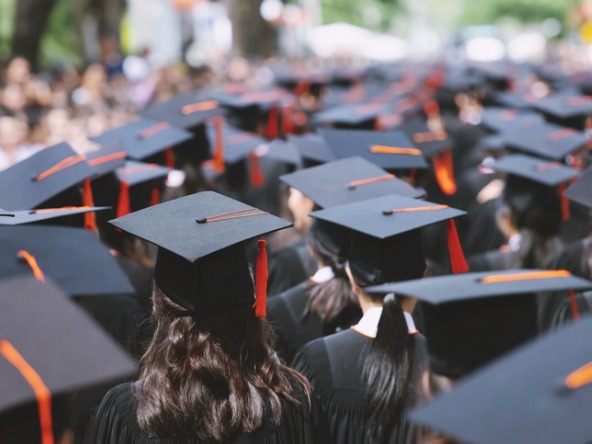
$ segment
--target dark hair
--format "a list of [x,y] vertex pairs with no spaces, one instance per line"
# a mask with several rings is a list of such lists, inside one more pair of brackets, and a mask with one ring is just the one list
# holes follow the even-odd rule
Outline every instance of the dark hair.
[[416,369],[417,367],[414,336],[408,333],[408,329],[400,302],[396,296],[390,294],[385,297],[382,314],[379,323],[376,337],[372,342],[369,354],[364,362],[363,371],[363,376],[367,386],[367,400],[370,416],[370,423],[369,432],[373,442],[386,442],[393,426],[400,423],[403,418],[403,413],[410,400],[410,396],[414,391]]
[[[161,437],[207,441],[226,441],[237,433],[249,433],[255,431],[267,420],[279,425],[282,417],[282,398],[296,404],[293,383],[301,383],[308,396],[310,392],[308,383],[301,375],[282,364],[268,342],[268,325],[257,317],[248,303],[210,317],[200,318],[171,301],[156,285],[153,296],[154,307],[153,316],[156,326],[153,338],[141,360],[140,389],[138,396],[137,418],[142,429]],[[252,291],[251,285],[244,291]]]
[[329,266],[334,274],[334,278],[311,287],[308,292],[309,300],[308,306],[305,312],[305,316],[311,312],[318,313],[324,324],[331,324],[345,309],[359,305],[356,297],[351,288],[350,283],[345,270],[345,258],[341,257],[339,253],[339,248],[327,235],[315,219],[307,234],[306,241],[313,253],[324,266]]

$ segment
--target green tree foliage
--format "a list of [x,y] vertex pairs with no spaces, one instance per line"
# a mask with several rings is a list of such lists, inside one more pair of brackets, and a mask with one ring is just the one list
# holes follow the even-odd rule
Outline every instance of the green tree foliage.
[[392,17],[401,11],[401,2],[398,0],[321,0],[323,15],[323,21],[327,23],[344,22],[367,28],[378,30],[388,30],[390,26]]
[[16,6],[16,0],[0,0],[0,60],[6,59],[10,56],[11,46],[11,41],[14,28],[14,17]]

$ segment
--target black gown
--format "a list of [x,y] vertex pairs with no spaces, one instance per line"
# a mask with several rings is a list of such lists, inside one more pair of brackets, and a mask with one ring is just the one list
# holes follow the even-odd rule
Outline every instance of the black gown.
[[[352,329],[351,329],[310,342],[300,349],[295,357],[293,367],[308,378],[316,393],[321,413],[321,418],[328,423],[331,438],[326,442],[338,444],[354,444],[371,442],[366,434],[370,426],[368,412],[365,403],[365,386],[362,374],[364,359],[369,353],[372,340]],[[388,443],[405,443],[414,441],[415,429],[404,420],[398,424],[393,424]],[[414,335],[420,366],[425,362],[425,348],[423,335]],[[417,377],[422,373],[418,370]]]
[[269,271],[267,291],[269,295],[276,295],[306,280],[309,276],[313,275],[317,268],[316,262],[309,252],[304,240],[300,240],[274,253],[269,255]]
[[307,312],[309,298],[308,293],[317,284],[309,279],[272,298],[268,299],[267,310],[267,318],[277,337],[274,347],[287,364],[292,362],[295,354],[303,345],[313,340],[350,327],[358,322],[362,315],[360,308],[354,305],[347,307],[333,320],[329,323],[324,323],[317,312]]
[[[136,416],[137,403],[134,394],[138,383],[125,383],[115,387],[109,391],[103,400],[96,415],[93,433],[94,443],[99,444],[195,444],[201,444],[197,441],[181,440],[151,436],[140,428]],[[283,405],[284,411],[281,425],[275,425],[268,421],[252,434],[240,434],[234,437],[229,443],[236,444],[295,443],[301,444],[308,443],[324,444],[327,437],[319,420],[315,399],[312,395],[310,403],[299,383],[294,382],[297,392],[298,406],[284,400]]]

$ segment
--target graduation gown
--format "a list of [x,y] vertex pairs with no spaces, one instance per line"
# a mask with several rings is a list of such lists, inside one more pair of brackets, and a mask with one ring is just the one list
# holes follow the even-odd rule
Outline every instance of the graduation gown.
[[[137,421],[136,413],[137,403],[135,394],[138,387],[137,383],[125,383],[113,388],[107,393],[100,406],[95,419],[93,434],[94,442],[100,444],[196,444],[201,442],[196,441],[154,437],[141,429]],[[311,443],[325,444],[326,436],[319,421],[315,399],[312,395],[310,404],[299,382],[294,382],[297,394],[298,406],[285,400],[283,404],[284,411],[281,425],[275,425],[268,421],[252,434],[239,434],[228,443],[241,444],[292,443],[298,444]]]
[[274,297],[269,299],[267,306],[267,318],[277,337],[275,345],[276,350],[287,364],[292,362],[295,354],[301,346],[313,340],[348,328],[359,320],[362,314],[358,306],[347,307],[330,323],[324,323],[317,312],[307,312],[309,300],[309,291],[319,284],[311,280],[307,280]]
[[[300,349],[295,357],[293,367],[309,379],[316,393],[321,411],[321,418],[329,424],[330,439],[326,442],[339,444],[371,443],[366,433],[370,427],[368,410],[365,403],[365,393],[366,385],[363,380],[362,371],[365,358],[369,353],[372,339],[361,334],[352,329],[344,331],[310,342]],[[392,424],[388,443],[405,443],[414,441],[414,428],[404,419],[401,423]],[[414,335],[418,345],[423,342],[423,336]]]
[[304,281],[316,271],[317,265],[314,259],[309,253],[304,240],[300,240],[270,255],[269,262],[269,270],[267,291],[269,295],[276,295]]

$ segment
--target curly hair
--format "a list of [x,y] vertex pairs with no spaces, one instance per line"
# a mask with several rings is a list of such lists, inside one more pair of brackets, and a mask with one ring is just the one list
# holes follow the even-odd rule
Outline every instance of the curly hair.
[[225,441],[238,433],[252,433],[267,420],[279,425],[282,418],[282,399],[297,404],[293,383],[300,383],[308,397],[311,390],[307,382],[300,374],[284,366],[268,343],[269,330],[266,322],[257,318],[249,304],[238,305],[233,309],[218,313],[214,316],[201,318],[171,301],[156,285],[153,295],[153,321],[156,325],[153,338],[141,360],[140,389],[138,396],[137,418],[141,428],[160,437],[206,441]]

